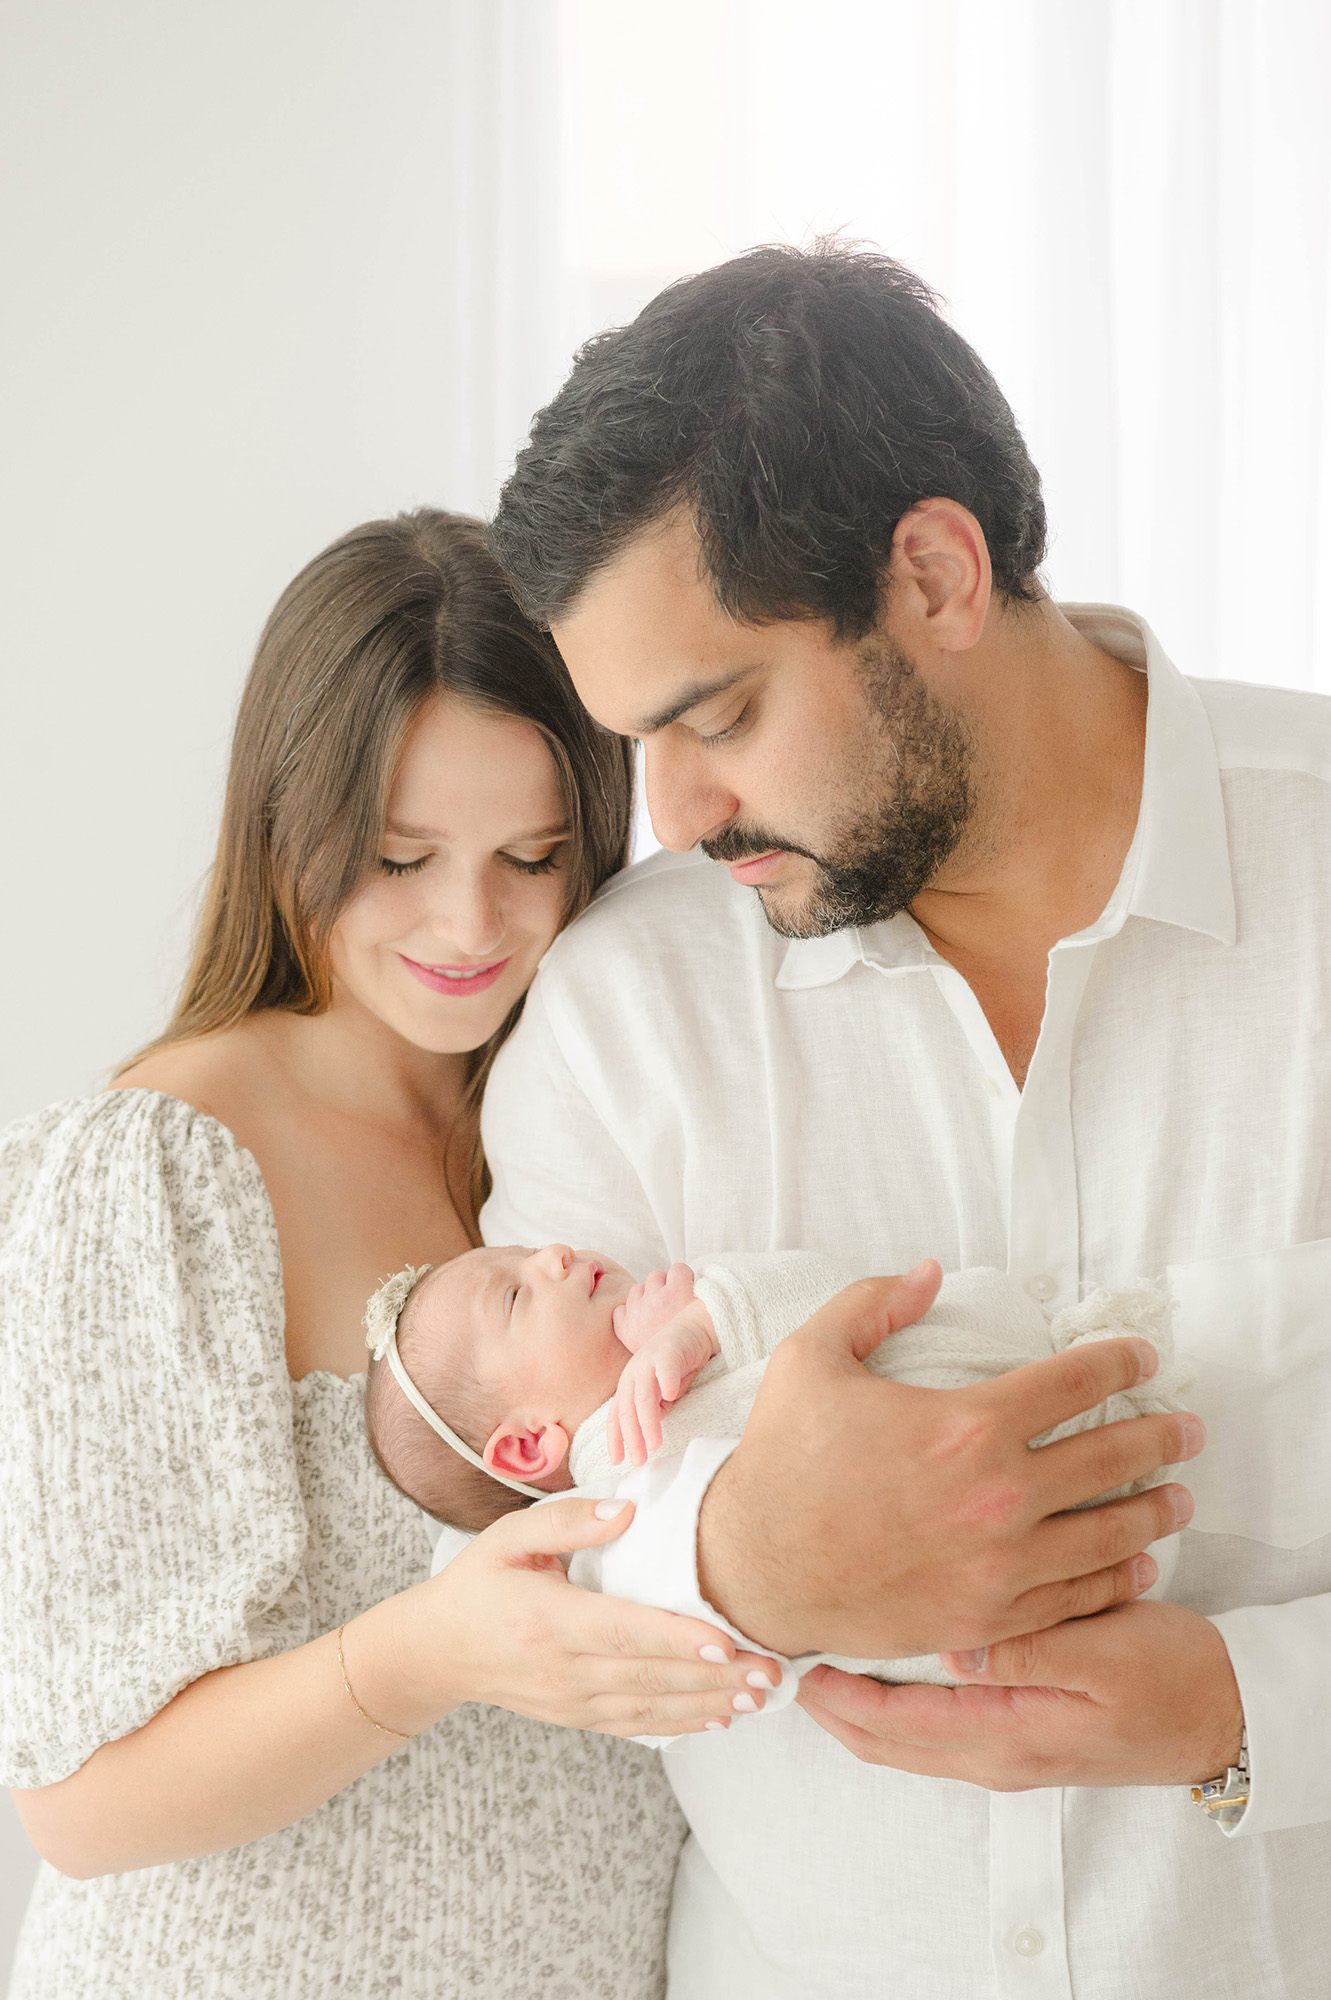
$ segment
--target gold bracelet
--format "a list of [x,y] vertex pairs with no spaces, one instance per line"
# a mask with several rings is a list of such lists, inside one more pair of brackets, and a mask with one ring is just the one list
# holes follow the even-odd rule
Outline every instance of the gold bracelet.
[[339,1630],[337,1636],[337,1657],[346,1693],[356,1709],[366,1722],[378,1730],[405,1742],[411,1740],[410,1736],[378,1721],[367,1712],[358,1699],[350,1683],[345,1663],[343,1647],[344,1624]]

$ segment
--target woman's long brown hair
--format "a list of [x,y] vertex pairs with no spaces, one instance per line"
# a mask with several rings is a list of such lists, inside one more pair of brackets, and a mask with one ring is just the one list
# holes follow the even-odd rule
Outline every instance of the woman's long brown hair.
[[[552,640],[527,622],[509,593],[479,521],[429,508],[356,527],[322,552],[287,587],[264,629],[239,707],[218,845],[185,982],[168,1027],[134,1062],[163,1047],[230,1027],[268,1007],[316,1015],[331,1003],[329,944],[338,917],[377,860],[391,782],[407,734],[424,701],[442,692],[492,713],[521,717],[540,729],[554,760],[571,827],[566,924],[628,859],[632,804],[632,749],[628,741],[602,730],[583,710]],[[468,1207],[475,1213],[489,1186],[475,1119],[489,1066],[521,1013],[520,1001],[491,1040],[472,1054],[459,1133]]]

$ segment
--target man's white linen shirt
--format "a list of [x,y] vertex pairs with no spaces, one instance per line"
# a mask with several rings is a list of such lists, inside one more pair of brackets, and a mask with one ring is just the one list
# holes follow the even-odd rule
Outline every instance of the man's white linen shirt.
[[[1197,1500],[1168,1596],[1215,1619],[1232,1655],[1248,1717],[1253,1803],[1232,1836],[1206,1821],[1183,1788],[1051,1789],[1004,1795],[860,1764],[795,1707],[758,1726],[683,1738],[665,1761],[690,1825],[671,1918],[671,1992],[681,2000],[907,1999],[1174,2000],[1193,1993],[1284,2000],[1325,1993],[1331,1954],[1331,946],[1331,703],[1313,695],[1183,678],[1140,619],[1110,606],[1063,607],[1087,638],[1150,675],[1145,767],[1139,825],[1118,886],[1101,919],[1051,952],[1045,1017],[1024,1090],[1018,1091],[972,991],[908,916],[813,941],[785,942],[768,928],[755,895],[701,856],[659,856],[618,878],[549,953],[489,1087],[483,1133],[497,1188],[482,1220],[488,1242],[576,1241],[611,1253],[635,1272],[714,1251],[807,1248],[886,1274],[935,1255],[945,1267],[1004,1266],[1053,1308],[1098,1284],[1164,1281],[1210,1443],[1183,1475]],[[638,1516],[674,1570],[693,1571],[696,1514],[716,1453],[654,1482]]]

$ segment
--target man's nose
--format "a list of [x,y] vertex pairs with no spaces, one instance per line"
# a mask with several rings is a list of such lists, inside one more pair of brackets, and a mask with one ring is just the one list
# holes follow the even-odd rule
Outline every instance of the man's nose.
[[705,761],[707,753],[698,745],[671,741],[668,729],[644,743],[644,788],[653,831],[664,848],[684,852],[731,821],[739,810],[739,801],[731,790],[709,774]]

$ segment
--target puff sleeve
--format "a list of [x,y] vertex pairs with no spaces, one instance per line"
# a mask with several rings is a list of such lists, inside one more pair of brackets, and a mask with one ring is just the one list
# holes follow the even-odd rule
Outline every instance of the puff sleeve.
[[223,1126],[172,1097],[135,1089],[53,1107],[0,1133],[0,1511],[0,1782],[28,1788],[68,1777],[101,1745],[140,1728],[187,1684],[214,1669],[278,1652],[311,1636],[302,1564],[307,1534],[292,1439],[292,1394],[284,1355],[281,1271],[271,1210],[257,1165]]

